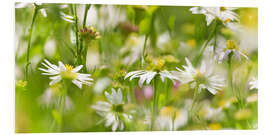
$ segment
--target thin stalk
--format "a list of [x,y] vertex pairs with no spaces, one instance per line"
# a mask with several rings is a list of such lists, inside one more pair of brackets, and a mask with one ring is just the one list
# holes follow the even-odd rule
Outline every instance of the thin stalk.
[[[86,60],[87,56],[88,46],[84,41],[83,43],[83,39],[84,38],[80,37],[79,53],[83,53],[83,63],[84,67],[83,70],[86,71]],[[85,7],[84,13],[83,24],[83,28],[87,27],[86,26],[86,21],[88,13],[89,8],[90,10],[91,4],[86,4]]]
[[68,84],[66,80],[64,80],[63,83],[63,85],[64,83],[63,88],[61,92],[60,99],[59,112],[61,115],[61,121],[60,125],[58,125],[57,131],[60,132],[61,132],[62,127],[63,119],[65,108],[66,101],[65,103],[66,99],[66,95],[68,86],[67,87]]
[[233,77],[232,62],[232,55],[234,54],[230,53],[228,57],[228,80],[229,86],[232,92],[232,93],[237,99],[240,105],[240,108],[243,108],[242,100],[241,98],[241,94],[236,92],[233,84]]
[[158,110],[158,96],[157,81],[158,78],[157,75],[154,79],[153,86],[154,84],[154,91],[153,106],[152,110],[151,125],[151,131],[153,131],[155,119],[156,119],[156,114]]
[[91,4],[87,4],[86,3],[84,12],[83,25],[83,29],[86,25],[86,21],[88,13],[89,8],[90,10]]
[[145,51],[146,47],[148,38],[149,36],[149,34],[146,34],[145,37],[143,49],[142,56],[142,57],[144,61],[146,56]]
[[76,41],[75,39],[76,45],[77,54],[76,52],[77,56],[76,54],[77,57],[77,64],[81,64],[81,54],[79,50],[80,50],[79,38],[78,33],[78,21],[77,12],[77,8],[76,4],[73,4],[71,9],[72,9],[73,16],[75,20],[74,22],[74,26]]
[[197,84],[194,90],[193,96],[192,103],[191,107],[190,112],[191,115],[189,116],[193,117],[194,112],[193,111],[195,110],[193,110],[196,105],[195,104],[197,103],[198,91],[198,84]]
[[35,3],[34,6],[34,11],[30,27],[28,30],[29,32],[28,40],[27,53],[26,61],[27,61],[25,68],[25,79],[28,80],[28,69],[30,64],[31,64],[29,60],[30,53],[31,43],[32,34],[33,28],[36,18],[39,8]]

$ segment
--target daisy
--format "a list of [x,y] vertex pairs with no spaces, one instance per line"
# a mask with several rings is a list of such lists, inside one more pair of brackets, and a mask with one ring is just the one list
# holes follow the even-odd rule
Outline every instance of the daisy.
[[126,120],[130,120],[132,116],[125,113],[124,112],[124,106],[122,98],[122,93],[120,87],[117,92],[112,88],[111,90],[111,94],[109,94],[106,90],[105,95],[106,97],[109,102],[99,101],[94,105],[90,106],[97,111],[98,115],[105,118],[103,120],[98,123],[105,121],[105,126],[107,127],[112,126],[112,131],[116,131],[117,129],[122,130],[124,129],[124,123],[123,118]]
[[165,70],[159,72],[159,71],[143,70],[137,70],[139,71],[134,71],[130,72],[126,75],[124,79],[126,79],[130,77],[130,81],[135,78],[140,78],[139,81],[139,86],[142,87],[145,81],[147,83],[145,84],[150,84],[151,80],[156,76],[159,76],[161,79],[163,83],[166,77],[167,78],[171,80],[178,80],[178,78],[177,78],[170,73],[169,71]]
[[173,73],[177,76],[181,82],[182,83],[191,83],[191,87],[194,88],[195,88],[197,85],[199,93],[202,89],[207,89],[208,91],[214,95],[216,94],[218,90],[220,90],[224,83],[224,80],[215,75],[213,75],[210,69],[206,67],[205,62],[202,62],[201,67],[197,69],[194,68],[191,63],[187,58],[185,58],[187,66],[183,66],[184,70],[182,70],[178,68],[175,68],[179,71],[174,71]]
[[185,109],[178,109],[171,106],[166,106],[168,107],[164,107],[160,110],[160,114],[158,118],[157,119],[156,124],[157,128],[159,128],[163,130],[168,130],[173,131],[171,130],[176,130],[181,127],[186,125],[188,121],[188,111]]
[[226,48],[222,48],[224,49],[218,54],[220,54],[219,57],[219,62],[222,62],[223,60],[227,60],[229,55],[232,53],[235,58],[240,61],[241,60],[241,56],[242,56],[246,59],[248,60],[248,58],[244,53],[239,50],[237,45],[234,40],[227,40],[226,43]]
[[38,69],[42,71],[45,72],[41,74],[46,75],[48,75],[52,81],[48,84],[52,85],[57,83],[64,79],[71,80],[73,84],[74,84],[80,88],[80,89],[82,88],[82,84],[89,85],[93,82],[91,82],[93,79],[89,77],[92,75],[88,74],[78,73],[79,70],[82,69],[83,65],[78,66],[74,68],[70,65],[66,64],[65,66],[61,61],[58,62],[58,66],[50,63],[50,62],[45,59],[43,63],[42,64],[48,69],[40,68]]
[[224,25],[230,25],[234,23],[231,21],[239,21],[239,16],[233,11],[237,9],[238,8],[224,7],[194,7],[189,10],[194,14],[204,14],[206,17],[207,26],[209,26],[214,19],[218,19],[222,21]]
[[251,81],[249,82],[250,88],[250,90],[254,89],[258,89],[258,79],[254,77],[253,77]]

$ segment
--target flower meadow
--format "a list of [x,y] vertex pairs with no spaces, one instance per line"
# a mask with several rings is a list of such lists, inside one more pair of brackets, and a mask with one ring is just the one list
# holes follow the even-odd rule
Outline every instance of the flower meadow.
[[204,130],[251,129],[257,129],[258,123],[258,19],[258,8],[214,7],[162,6],[129,5],[61,4],[27,3],[15,3],[15,130],[20,133],[65,132],[104,132],[127,131],[171,131]]

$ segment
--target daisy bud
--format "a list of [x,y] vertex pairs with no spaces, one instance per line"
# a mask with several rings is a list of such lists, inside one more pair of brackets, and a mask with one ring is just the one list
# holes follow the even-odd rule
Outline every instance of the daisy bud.
[[82,37],[83,38],[88,42],[92,40],[95,40],[100,38],[100,33],[97,31],[96,30],[94,27],[88,27],[90,28],[85,27],[81,29],[80,29],[79,33]]

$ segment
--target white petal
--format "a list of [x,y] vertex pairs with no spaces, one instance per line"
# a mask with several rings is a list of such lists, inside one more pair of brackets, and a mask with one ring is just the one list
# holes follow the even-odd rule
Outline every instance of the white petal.
[[75,68],[71,70],[73,71],[71,72],[78,72],[83,66],[84,65],[80,65]]

